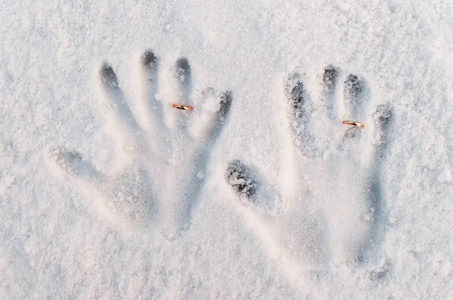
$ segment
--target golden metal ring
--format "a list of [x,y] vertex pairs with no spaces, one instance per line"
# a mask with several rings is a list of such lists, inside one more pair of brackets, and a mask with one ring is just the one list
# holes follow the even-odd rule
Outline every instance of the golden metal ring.
[[352,121],[345,120],[341,123],[348,125],[351,125],[356,126],[362,128],[366,127],[362,124],[363,123]]
[[173,104],[172,107],[175,108],[183,110],[193,110],[193,107],[189,106],[186,106],[177,104]]

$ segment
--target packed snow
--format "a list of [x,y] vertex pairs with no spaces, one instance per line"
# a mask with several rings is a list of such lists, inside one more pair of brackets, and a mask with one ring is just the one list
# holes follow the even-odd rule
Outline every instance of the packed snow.
[[[3,1],[1,6],[0,81],[0,299],[215,299],[453,299],[453,202],[452,169],[453,141],[450,137],[453,111],[453,1],[354,1],[333,0],[311,1],[65,1]],[[183,105],[187,110],[173,108],[173,104]]]

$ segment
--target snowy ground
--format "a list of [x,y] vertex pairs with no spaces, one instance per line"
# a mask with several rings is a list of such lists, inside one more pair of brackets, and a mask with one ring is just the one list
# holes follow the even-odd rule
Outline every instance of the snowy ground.
[[[159,298],[172,299],[247,298],[382,299],[453,298],[453,210],[451,121],[453,114],[453,2],[449,1],[214,1],[153,1],[27,1],[5,1],[1,4],[0,83],[0,299],[82,298],[120,299]],[[236,194],[233,188],[244,182],[236,172],[228,184],[224,173],[234,160],[239,160],[254,195]],[[291,110],[287,88],[303,82],[303,104]],[[362,91],[357,97],[346,94],[348,74],[357,75]],[[150,48],[159,59],[154,69],[140,63],[142,54]],[[338,70],[330,90],[323,81],[324,69],[330,65]],[[366,124],[364,129],[350,131],[340,122],[347,117]],[[170,107],[176,101],[193,104],[194,111],[181,111]],[[384,107],[389,122],[379,123]],[[154,101],[149,111],[145,99]],[[181,57],[188,58],[189,69]]]

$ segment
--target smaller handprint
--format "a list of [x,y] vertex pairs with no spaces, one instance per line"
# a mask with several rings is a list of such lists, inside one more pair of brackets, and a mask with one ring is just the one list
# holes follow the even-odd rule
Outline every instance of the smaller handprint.
[[[252,212],[254,219],[253,226],[257,226],[257,233],[267,241],[272,241],[273,246],[307,266],[318,267],[331,263],[355,263],[365,261],[377,246],[382,234],[380,227],[382,222],[383,206],[381,180],[381,171],[388,142],[387,138],[392,118],[392,113],[389,105],[381,105],[372,113],[368,114],[365,105],[370,95],[363,80],[352,74],[342,78],[341,73],[337,68],[327,66],[320,81],[322,86],[321,99],[316,101],[311,97],[304,84],[304,74],[297,72],[289,75],[284,85],[284,95],[289,124],[288,129],[292,144],[285,148],[295,150],[287,152],[287,165],[292,169],[285,172],[285,183],[278,193],[272,191],[271,186],[257,170],[253,170],[241,161],[235,159],[229,163],[225,172],[225,179],[244,205],[243,209]],[[278,205],[280,209],[275,209],[271,206]]]
[[[112,174],[102,174],[78,152],[60,148],[51,150],[51,155],[57,166],[67,174],[71,180],[77,181],[80,188],[93,198],[98,211],[115,222],[129,228],[149,228],[157,225],[166,237],[174,237],[182,230],[188,228],[191,222],[192,210],[197,202],[210,152],[225,123],[230,108],[232,96],[229,91],[219,93],[211,88],[203,90],[200,97],[193,96],[192,86],[191,69],[186,57],[178,59],[167,81],[160,86],[159,77],[160,69],[159,60],[152,51],[148,50],[140,58],[139,100],[140,104],[139,117],[133,114],[120,88],[118,79],[110,64],[104,62],[99,71],[99,81],[102,104],[106,117],[106,127],[118,143],[121,163]],[[176,104],[185,109],[174,108],[172,104]],[[158,99],[159,89],[163,89],[159,96],[163,99]]]

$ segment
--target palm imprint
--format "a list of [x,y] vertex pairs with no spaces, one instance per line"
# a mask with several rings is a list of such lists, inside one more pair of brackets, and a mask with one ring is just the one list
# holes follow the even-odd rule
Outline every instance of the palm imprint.
[[[138,80],[140,94],[138,115],[132,113],[120,88],[116,74],[108,63],[103,64],[99,73],[99,81],[102,104],[106,113],[107,127],[118,142],[121,155],[121,163],[112,174],[102,174],[79,153],[62,149],[53,149],[52,156],[57,165],[78,182],[80,187],[94,197],[96,206],[100,212],[117,222],[130,226],[148,227],[158,223],[165,235],[173,236],[182,229],[187,228],[191,221],[191,212],[198,199],[210,150],[225,122],[231,103],[231,92],[218,93],[212,89],[205,89],[197,101],[192,95],[191,69],[186,58],[178,59],[166,81],[159,89],[163,90],[157,95],[160,72],[159,61],[152,51],[148,49],[140,59],[140,75]],[[172,103],[188,106],[193,106],[193,110],[180,110],[172,107]],[[159,94],[165,99],[157,99]]]
[[[350,75],[343,79],[338,69],[329,66],[325,69],[321,80],[322,84],[321,100],[315,101],[309,94],[304,84],[304,75],[300,73],[290,74],[285,83],[284,91],[289,122],[288,131],[292,141],[291,151],[287,155],[287,171],[281,176],[286,176],[278,195],[269,188],[270,184],[256,171],[237,160],[231,161],[225,173],[226,180],[240,198],[245,210],[251,213],[258,233],[267,241],[271,241],[272,245],[307,265],[319,266],[332,263],[364,262],[376,247],[382,234],[381,228],[383,209],[380,179],[383,159],[388,143],[386,139],[392,115],[389,105],[379,105],[372,114],[367,114],[366,104],[370,94],[366,89],[364,82],[354,75]],[[343,120],[358,121],[366,126],[363,128],[343,124]]]

